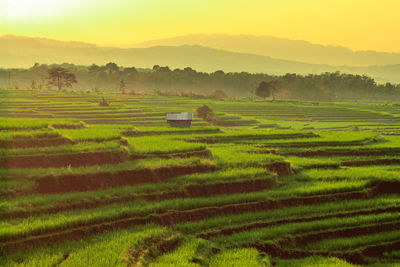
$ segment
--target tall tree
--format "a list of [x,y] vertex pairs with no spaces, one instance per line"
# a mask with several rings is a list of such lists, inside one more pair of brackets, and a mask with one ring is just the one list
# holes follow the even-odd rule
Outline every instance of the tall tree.
[[269,85],[271,94],[272,96],[272,101],[274,101],[276,97],[276,95],[282,88],[282,86],[279,80],[277,79],[273,79],[275,80],[270,81]]
[[101,71],[102,68],[99,66],[95,64],[92,64],[88,69],[89,73],[91,74],[95,74]]
[[123,74],[136,74],[138,72],[135,67],[128,67],[123,69]]
[[262,81],[257,88],[255,92],[256,95],[265,99],[266,98],[271,96],[271,92],[270,85],[268,82]]
[[117,64],[112,62],[110,62],[106,64],[105,67],[109,74],[111,75],[111,74],[119,71],[119,68]]
[[63,87],[71,87],[73,83],[77,83],[76,77],[75,74],[61,67],[54,67],[49,70],[48,69],[48,74],[47,81],[48,79],[47,86],[52,87],[50,86],[55,86],[59,89],[57,90],[62,90]]
[[274,101],[276,97],[276,95],[281,89],[281,83],[276,79],[273,80],[268,82],[263,81],[261,82],[256,90],[255,94],[260,97],[265,98],[272,96],[272,100]]
[[119,89],[122,94],[126,94],[126,84],[124,80],[120,80],[119,87]]

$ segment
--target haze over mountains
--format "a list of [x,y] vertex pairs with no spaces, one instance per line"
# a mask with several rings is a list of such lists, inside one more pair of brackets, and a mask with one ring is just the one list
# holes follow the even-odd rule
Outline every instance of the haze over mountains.
[[[212,72],[218,70],[222,70],[226,72],[262,72],[272,74],[296,73],[301,74],[341,71],[348,73],[366,74],[373,77],[380,82],[400,82],[400,54],[375,52],[354,52],[348,49],[339,47],[326,47],[312,44],[302,41],[293,41],[286,39],[270,37],[237,36],[215,35],[200,35],[184,36],[168,39],[151,41],[135,45],[136,48],[101,47],[96,45],[80,42],[63,42],[50,39],[25,37],[9,35],[0,37],[0,67],[30,67],[36,62],[49,64],[54,63],[70,63],[83,65],[102,64],[113,62],[123,66],[130,66],[150,68],[154,65],[168,65],[171,69],[182,68],[189,66],[199,71]],[[352,62],[352,66],[343,66],[345,61]],[[323,61],[330,64],[321,64]]]
[[393,53],[370,51],[354,51],[341,46],[325,46],[311,43],[301,40],[294,40],[269,36],[236,35],[210,34],[199,34],[195,35],[187,35],[164,39],[152,40],[135,44],[131,47],[173,46],[190,45],[198,45],[235,52],[246,53],[261,55],[282,59],[317,64],[360,66],[399,64],[400,64],[400,53]]

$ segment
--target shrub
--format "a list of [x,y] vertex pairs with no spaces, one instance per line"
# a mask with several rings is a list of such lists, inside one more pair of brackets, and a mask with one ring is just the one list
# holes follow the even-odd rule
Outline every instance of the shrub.
[[196,109],[197,113],[197,116],[208,122],[213,122],[215,119],[215,114],[212,109],[207,106],[208,105],[204,105]]

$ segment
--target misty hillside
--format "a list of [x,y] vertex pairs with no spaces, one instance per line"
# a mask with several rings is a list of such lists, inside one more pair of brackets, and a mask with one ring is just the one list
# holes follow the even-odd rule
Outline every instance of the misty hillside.
[[400,65],[361,67],[340,67],[318,64],[313,64],[277,59],[265,56],[233,52],[205,47],[188,45],[178,46],[160,46],[145,48],[121,48],[101,47],[91,44],[76,42],[64,42],[47,39],[10,36],[2,36],[0,40],[0,67],[31,67],[36,62],[47,64],[64,62],[84,65],[99,64],[104,64],[108,62],[114,62],[121,66],[150,67],[156,64],[161,65],[167,65],[171,68],[183,68],[189,66],[199,71],[212,72],[219,70],[227,72],[239,72],[244,71],[253,73],[258,72],[273,74],[295,73],[302,74],[340,71],[350,73],[368,74],[381,82],[388,81],[399,83]]
[[293,40],[269,36],[231,35],[225,35],[221,34],[215,35],[200,34],[198,35],[188,35],[165,39],[153,40],[145,42],[134,44],[133,47],[149,47],[162,45],[165,46],[195,45],[199,45],[236,52],[256,54],[282,59],[296,61],[306,62],[318,64],[362,66],[377,65],[400,64],[400,53],[391,53],[371,51],[353,51],[347,48],[340,46],[326,46],[314,44],[300,40]]

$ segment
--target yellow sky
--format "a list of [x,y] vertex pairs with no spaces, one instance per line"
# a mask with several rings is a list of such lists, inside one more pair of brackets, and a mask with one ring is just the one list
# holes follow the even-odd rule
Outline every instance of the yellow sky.
[[62,40],[74,40],[95,43],[102,45],[126,45],[148,40],[187,34],[210,33],[269,35],[304,40],[320,44],[345,46],[355,50],[372,50],[394,52],[400,52],[400,1],[396,0],[35,0],[0,0],[0,34],[11,34],[46,37]]

